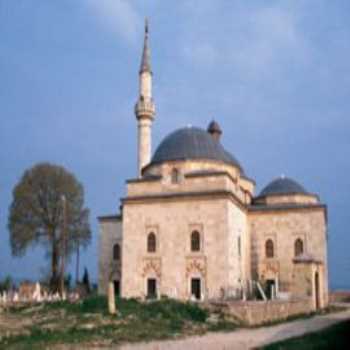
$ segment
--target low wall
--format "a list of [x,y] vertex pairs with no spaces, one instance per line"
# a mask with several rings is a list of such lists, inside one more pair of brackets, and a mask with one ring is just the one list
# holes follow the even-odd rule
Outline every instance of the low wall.
[[339,290],[337,291],[332,291],[329,295],[329,300],[331,303],[344,302],[350,302],[350,291],[343,290]]
[[292,300],[284,301],[280,300],[266,301],[235,301],[211,303],[211,307],[218,308],[224,313],[237,319],[245,325],[254,326],[281,320],[285,320],[293,316],[311,313],[313,311],[313,304],[311,299],[300,299],[296,300]]

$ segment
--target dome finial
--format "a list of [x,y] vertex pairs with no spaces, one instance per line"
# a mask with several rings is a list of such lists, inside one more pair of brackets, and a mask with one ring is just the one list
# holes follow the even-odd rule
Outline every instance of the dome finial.
[[219,141],[222,133],[222,131],[219,124],[213,119],[208,126],[207,131],[214,139],[214,140]]
[[146,16],[145,21],[145,35],[148,35],[149,30],[148,25],[148,19]]

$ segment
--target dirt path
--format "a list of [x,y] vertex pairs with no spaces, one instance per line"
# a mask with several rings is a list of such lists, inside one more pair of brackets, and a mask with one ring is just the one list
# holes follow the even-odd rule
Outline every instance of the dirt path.
[[249,349],[303,334],[323,329],[341,321],[350,319],[350,309],[345,311],[321,316],[317,316],[311,319],[301,320],[294,321],[274,326],[258,328],[259,329],[243,329],[228,333],[212,333],[202,336],[192,337],[180,340],[149,342],[151,343],[126,344],[117,348],[121,350],[182,350],[186,349],[195,350],[214,350]]

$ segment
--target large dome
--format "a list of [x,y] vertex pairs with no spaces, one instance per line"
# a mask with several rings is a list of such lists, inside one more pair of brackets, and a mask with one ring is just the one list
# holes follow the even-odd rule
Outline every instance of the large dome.
[[270,195],[274,195],[297,194],[309,194],[305,189],[304,187],[294,180],[286,177],[281,177],[279,178],[274,180],[265,187],[261,192],[259,196],[261,197]]
[[235,158],[235,157],[225,150],[219,141],[217,141],[205,130],[195,127],[186,127],[175,131],[165,137],[156,150],[152,159],[151,163],[159,163],[176,160],[205,159],[221,161],[238,167],[242,173],[244,172],[240,164]]

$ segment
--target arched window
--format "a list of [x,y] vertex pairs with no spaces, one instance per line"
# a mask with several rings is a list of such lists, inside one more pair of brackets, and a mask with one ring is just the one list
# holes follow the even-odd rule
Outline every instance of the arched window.
[[295,257],[297,257],[301,255],[301,253],[302,255],[304,250],[303,247],[303,241],[300,238],[296,239],[296,240],[294,244],[294,253]]
[[154,233],[152,232],[148,234],[147,241],[147,251],[150,252],[156,252],[156,237]]
[[119,244],[115,244],[113,247],[113,259],[117,261],[121,260],[120,259],[120,246]]
[[270,239],[268,239],[265,244],[265,254],[267,258],[273,258],[274,256],[274,244],[272,240]]
[[192,252],[196,252],[200,251],[200,233],[197,231],[193,231],[191,235],[191,250]]
[[174,168],[171,173],[171,182],[174,184],[179,183],[180,179],[180,174],[178,169]]

